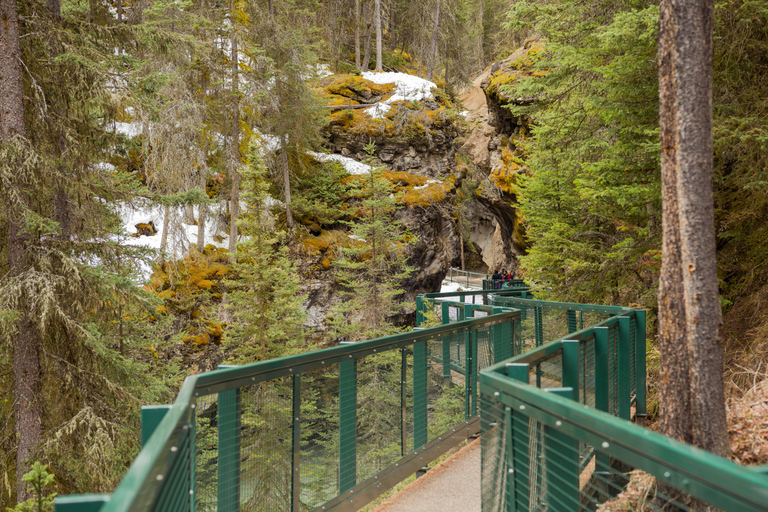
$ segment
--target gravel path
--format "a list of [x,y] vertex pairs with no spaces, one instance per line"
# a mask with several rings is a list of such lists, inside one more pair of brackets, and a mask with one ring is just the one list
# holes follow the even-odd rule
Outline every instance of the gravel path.
[[480,462],[481,458],[480,439],[477,439],[409,485],[386,502],[377,507],[373,512],[479,512],[481,508]]

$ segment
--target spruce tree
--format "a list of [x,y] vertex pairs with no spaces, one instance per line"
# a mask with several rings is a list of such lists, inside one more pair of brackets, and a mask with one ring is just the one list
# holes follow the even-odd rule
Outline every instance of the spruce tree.
[[229,296],[235,322],[230,326],[227,337],[238,344],[236,351],[239,361],[250,362],[283,356],[303,344],[303,324],[305,315],[302,308],[305,297],[300,290],[300,282],[296,267],[289,259],[288,249],[285,244],[287,233],[277,227],[277,218],[269,211],[274,202],[268,193],[269,187],[268,171],[255,148],[250,151],[249,165],[242,170],[243,185],[242,190],[243,199],[248,206],[238,224],[243,238],[238,244],[237,262],[234,266],[238,278],[228,283],[231,290]]
[[404,292],[400,284],[414,272],[407,264],[406,247],[415,240],[395,218],[397,199],[393,192],[393,187],[380,168],[372,168],[369,174],[360,176],[350,194],[362,198],[353,207],[358,216],[355,221],[347,221],[350,239],[348,247],[342,248],[343,256],[335,261],[336,275],[345,300],[333,308],[335,315],[332,320],[332,328],[339,338],[357,341],[394,333],[400,329],[393,325],[391,319],[403,310],[404,306],[400,300]]

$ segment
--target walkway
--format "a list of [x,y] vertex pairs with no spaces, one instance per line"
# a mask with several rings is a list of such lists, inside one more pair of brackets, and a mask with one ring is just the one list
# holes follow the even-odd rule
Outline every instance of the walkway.
[[481,463],[480,439],[477,439],[422,476],[373,511],[375,512],[479,512],[481,508],[481,483],[479,478]]

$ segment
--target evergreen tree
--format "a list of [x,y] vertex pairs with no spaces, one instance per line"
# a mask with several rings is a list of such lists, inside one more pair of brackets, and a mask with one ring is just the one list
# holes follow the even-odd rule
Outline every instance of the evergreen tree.
[[235,321],[228,331],[228,338],[238,344],[237,352],[239,361],[253,362],[287,355],[291,350],[303,345],[303,324],[305,315],[301,306],[306,298],[300,291],[300,280],[295,266],[289,259],[288,248],[284,245],[287,233],[278,228],[270,209],[274,202],[268,194],[269,182],[266,168],[263,164],[257,150],[250,151],[249,166],[243,169],[243,199],[249,207],[238,223],[244,239],[238,244],[238,261],[234,266],[238,278],[228,283],[231,289],[229,296]]
[[413,236],[406,232],[401,223],[395,219],[397,197],[393,195],[393,186],[383,175],[381,169],[373,168],[369,174],[360,176],[356,189],[351,190],[352,196],[362,197],[354,207],[358,213],[357,220],[347,222],[350,229],[350,245],[343,249],[343,256],[334,262],[338,281],[344,291],[345,300],[333,308],[335,315],[331,323],[337,336],[352,341],[359,341],[397,332],[398,328],[392,325],[391,318],[403,310],[403,304],[397,300],[404,293],[399,284],[412,273],[413,269],[406,264],[405,246],[413,242]]
[[526,154],[531,173],[521,179],[519,199],[532,247],[521,263],[529,280],[546,282],[549,297],[585,302],[640,303],[652,309],[656,304],[652,288],[657,277],[660,233],[658,117],[655,55],[658,7],[635,3],[628,11],[600,9],[595,2],[565,11],[554,5],[520,2],[511,15],[521,24],[533,18],[547,40],[544,51],[532,51],[526,59],[539,62],[528,76],[506,87],[509,95],[530,100],[510,107],[517,115],[528,116],[533,127],[531,139],[525,134],[513,141]]

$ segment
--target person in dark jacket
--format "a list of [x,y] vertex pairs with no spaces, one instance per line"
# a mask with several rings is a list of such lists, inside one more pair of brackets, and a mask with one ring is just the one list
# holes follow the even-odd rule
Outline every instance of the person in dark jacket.
[[497,270],[493,273],[492,277],[494,290],[495,289],[499,289],[501,288],[502,280],[501,282],[502,276],[499,270]]

